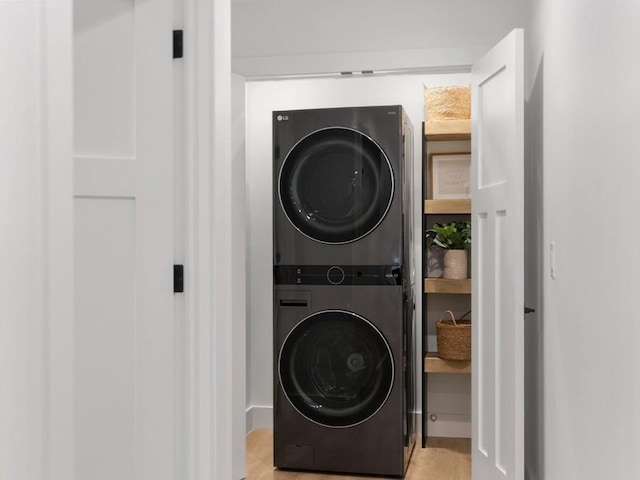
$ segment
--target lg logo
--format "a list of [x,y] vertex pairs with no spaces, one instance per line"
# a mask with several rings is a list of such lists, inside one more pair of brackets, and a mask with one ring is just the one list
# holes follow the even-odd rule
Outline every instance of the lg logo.
[[277,121],[285,121],[289,120],[289,116],[287,115],[279,115],[275,118],[277,118]]

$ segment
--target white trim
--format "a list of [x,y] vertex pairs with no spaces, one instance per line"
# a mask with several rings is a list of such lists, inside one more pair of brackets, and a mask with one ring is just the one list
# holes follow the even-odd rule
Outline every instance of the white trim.
[[231,78],[230,115],[228,122],[230,126],[231,203],[225,206],[231,209],[231,273],[230,277],[231,295],[230,299],[232,312],[231,318],[232,338],[231,350],[233,371],[231,387],[233,393],[231,417],[232,421],[232,431],[231,444],[234,453],[232,469],[234,479],[244,478],[246,474],[246,451],[245,418],[247,375],[247,286],[246,263],[247,254],[246,243],[246,180],[245,157],[245,80],[234,74]]
[[74,480],[73,380],[74,314],[73,291],[72,120],[72,11],[70,0],[55,0],[50,2],[11,3],[2,5],[2,14],[12,27],[4,35],[17,31],[9,45],[2,34],[0,69],[5,74],[0,87],[0,120],[8,141],[0,142],[0,310],[0,477],[30,480]]
[[[471,438],[471,414],[452,414],[433,412],[428,412],[427,417],[427,429],[429,437]],[[438,419],[434,422],[429,419],[432,414],[436,415]]]
[[75,479],[74,436],[74,309],[73,190],[73,5],[71,0],[44,2],[44,29],[43,42],[45,65],[43,79],[45,108],[46,168],[47,184],[45,188],[46,198],[47,261],[48,273],[46,293],[48,317],[47,331],[48,342],[46,363],[48,367],[48,428],[46,471],[48,480],[71,480]]
[[233,72],[251,79],[277,79],[290,76],[298,77],[300,76],[335,75],[341,72],[350,72],[359,73],[363,71],[385,72],[383,73],[398,72],[403,73],[428,70],[434,73],[455,73],[461,71],[469,71],[471,65],[489,49],[490,45],[480,45],[466,48],[435,48],[380,51],[312,54],[242,57],[233,57]]
[[185,58],[186,203],[185,286],[186,318],[186,433],[187,471],[185,477],[190,480],[229,479],[235,480],[244,477],[245,461],[244,423],[245,355],[245,325],[244,222],[234,222],[234,215],[244,217],[244,169],[233,168],[231,151],[231,74],[230,61],[231,9],[229,0],[185,0]]
[[273,407],[269,406],[251,406],[246,409],[246,432],[247,434],[252,431],[258,429],[273,429]]
[[212,284],[210,276],[212,272],[210,202],[211,189],[210,180],[210,136],[207,132],[210,127],[210,121],[207,109],[211,108],[208,89],[200,87],[209,83],[207,68],[211,62],[208,57],[209,46],[206,41],[211,27],[206,25],[204,12],[208,11],[207,5],[200,0],[186,0],[185,5],[185,23],[186,43],[191,46],[192,56],[185,59],[185,169],[186,191],[185,272],[185,349],[187,353],[185,382],[186,398],[185,426],[186,476],[187,480],[202,480],[214,477],[211,473],[211,452],[212,448],[211,429],[210,392],[205,386],[209,385],[211,360],[211,303],[209,299]]

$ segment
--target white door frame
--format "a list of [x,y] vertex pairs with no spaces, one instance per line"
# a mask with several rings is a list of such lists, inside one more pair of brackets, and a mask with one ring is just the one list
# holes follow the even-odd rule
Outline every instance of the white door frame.
[[[27,133],[37,148],[17,154],[10,150],[0,152],[7,180],[33,198],[26,219],[19,218],[20,211],[8,218],[26,227],[2,233],[2,246],[8,245],[1,258],[14,258],[10,268],[0,269],[1,285],[10,285],[11,304],[0,305],[0,328],[7,335],[0,361],[0,380],[3,384],[0,406],[0,476],[28,480],[74,480],[74,394],[73,167],[72,158],[73,120],[73,45],[72,0],[54,0],[46,2],[3,2],[4,19],[24,21],[36,39],[36,59],[26,42],[6,43],[0,58],[10,63],[23,58],[37,74],[33,92],[25,92],[24,104],[35,104],[25,115],[25,126],[0,117],[15,129],[3,132],[18,137]],[[241,169],[232,169],[230,112],[230,0],[186,0],[186,63],[187,193],[187,256],[186,281],[187,325],[186,434],[187,472],[175,472],[180,479],[241,479],[244,475],[245,368],[244,241],[243,222],[233,221],[244,216],[243,202],[233,201],[244,196],[244,179]],[[33,281],[28,288],[14,279],[19,270]],[[21,69],[11,81],[24,82]]]
[[53,0],[45,2],[1,2],[0,7],[1,29],[0,64],[4,79],[0,83],[0,124],[2,128],[0,144],[0,478],[61,480],[73,478],[74,459],[73,414],[73,350],[74,342],[72,156],[72,0]]
[[245,371],[246,345],[244,219],[244,172],[232,165],[231,136],[231,0],[185,0],[185,56],[186,208],[185,300],[186,306],[186,424],[187,480],[208,480],[212,478],[239,480],[245,476]]
[[48,438],[44,438],[48,449],[44,461],[50,480],[72,479],[74,466],[73,406],[74,390],[74,332],[73,225],[73,139],[72,40],[72,0],[42,1],[43,17],[43,90],[45,94],[43,136],[43,165],[48,182],[45,188],[47,198],[43,203],[47,209],[45,230],[48,234],[48,241],[44,276],[47,285],[45,303],[47,314],[43,327],[48,337],[48,348],[45,353],[48,362],[46,398],[48,402]]

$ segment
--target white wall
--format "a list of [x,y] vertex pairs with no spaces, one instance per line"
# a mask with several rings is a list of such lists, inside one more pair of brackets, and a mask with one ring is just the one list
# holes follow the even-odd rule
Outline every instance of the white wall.
[[[271,112],[275,110],[368,105],[400,104],[404,106],[414,126],[415,177],[414,190],[416,194],[414,231],[416,248],[420,248],[422,221],[419,194],[421,190],[421,123],[424,117],[423,102],[423,82],[429,86],[452,85],[468,85],[469,74],[451,75],[398,75],[346,78],[336,78],[247,82],[246,113],[246,153],[248,217],[248,385],[247,399],[248,429],[271,426],[272,384],[272,176],[272,135]],[[452,382],[449,394],[431,401],[450,406],[448,413],[455,414],[468,409],[468,385]],[[421,295],[417,295],[417,323],[420,328]],[[419,339],[415,361],[421,366]],[[421,265],[417,265],[417,278],[421,278]],[[421,259],[421,253],[416,250],[416,258]],[[418,327],[417,340],[421,336]]]
[[348,71],[401,69],[430,66],[468,65],[523,21],[523,0],[458,0],[454,2],[403,0],[325,0],[321,2],[308,0],[237,0],[232,3],[233,70],[246,76],[259,75],[295,74]]
[[[532,0],[532,33],[528,41],[530,109],[529,135],[534,137],[529,154],[543,180],[543,286],[544,306],[542,318],[544,381],[543,413],[544,465],[538,478],[563,480],[605,478],[640,478],[640,463],[636,457],[640,449],[640,351],[638,344],[640,325],[635,299],[640,283],[640,254],[634,243],[639,233],[637,188],[640,171],[637,136],[640,101],[640,31],[637,27],[640,5],[636,2],[587,0],[580,2]],[[550,277],[548,243],[556,242],[556,279]]]

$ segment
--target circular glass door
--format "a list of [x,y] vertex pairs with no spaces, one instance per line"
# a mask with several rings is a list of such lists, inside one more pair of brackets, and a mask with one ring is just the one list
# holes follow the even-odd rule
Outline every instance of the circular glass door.
[[289,220],[301,232],[314,240],[325,243],[347,243],[363,237],[375,229],[387,213],[393,197],[394,183],[392,169],[387,157],[380,147],[370,138],[355,130],[334,127],[316,131],[297,143],[284,160],[279,177],[279,194],[282,207]]
[[281,349],[278,364],[279,376],[284,393],[296,410],[312,421],[329,427],[347,427],[363,422],[376,413],[386,401],[393,385],[394,375],[393,357],[388,344],[378,329],[362,317],[350,312],[330,310],[311,315],[301,322],[290,332]]

